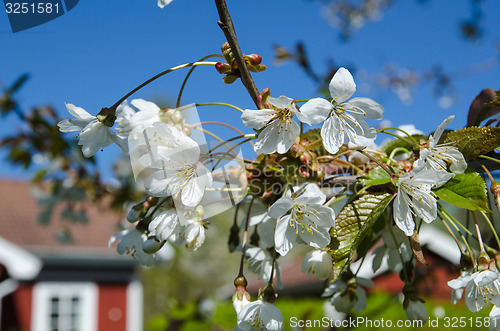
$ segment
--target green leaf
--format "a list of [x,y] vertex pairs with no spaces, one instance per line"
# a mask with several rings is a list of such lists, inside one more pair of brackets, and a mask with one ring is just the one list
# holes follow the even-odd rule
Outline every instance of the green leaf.
[[370,186],[386,184],[391,182],[391,178],[389,174],[381,167],[380,166],[371,170],[365,175],[360,178],[360,180],[364,186],[368,187]]
[[441,187],[434,191],[439,198],[446,202],[458,207],[470,210],[478,210],[486,212],[492,212],[488,209],[487,202],[486,184],[479,174],[473,171],[469,171],[463,174],[458,174]]
[[336,280],[349,262],[351,261],[355,254],[358,246],[380,216],[385,210],[392,199],[393,195],[389,193],[380,193],[378,194],[369,194],[361,196],[360,198],[350,203],[346,204],[337,217],[335,225],[330,231],[331,241],[329,247],[329,251],[332,256],[334,275],[332,281]]
[[500,128],[494,127],[468,127],[456,131],[450,132],[445,139],[445,143],[451,143],[459,149],[459,150],[464,156],[466,160],[473,160],[478,156],[489,152],[500,146]]

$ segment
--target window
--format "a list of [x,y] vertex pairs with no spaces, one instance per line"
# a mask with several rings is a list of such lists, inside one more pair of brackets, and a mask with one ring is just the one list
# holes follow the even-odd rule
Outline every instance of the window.
[[37,331],[95,331],[97,323],[97,286],[92,283],[67,283],[43,282],[35,285],[33,295],[33,309],[32,330]]

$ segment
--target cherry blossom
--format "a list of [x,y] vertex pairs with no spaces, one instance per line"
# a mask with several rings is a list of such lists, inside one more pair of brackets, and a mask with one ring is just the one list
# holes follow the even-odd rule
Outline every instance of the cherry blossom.
[[376,137],[376,130],[368,125],[365,121],[367,119],[382,119],[382,115],[384,110],[381,105],[369,98],[354,98],[348,101],[357,89],[353,78],[349,71],[344,68],[339,68],[332,79],[329,86],[330,93],[333,98],[331,102],[321,98],[315,98],[310,100],[300,108],[298,115],[299,119],[303,122],[311,125],[320,123],[324,121],[321,131],[321,135],[325,149],[332,154],[336,154],[344,142],[345,134],[354,145],[365,146],[372,144]]

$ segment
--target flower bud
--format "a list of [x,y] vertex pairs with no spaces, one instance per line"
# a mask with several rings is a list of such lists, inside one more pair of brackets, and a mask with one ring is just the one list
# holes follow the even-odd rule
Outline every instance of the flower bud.
[[157,252],[163,245],[163,243],[159,241],[154,237],[149,237],[143,244],[142,248],[145,253],[152,254]]
[[483,271],[489,269],[490,265],[490,258],[487,253],[483,251],[479,256],[477,261],[478,265],[478,271]]
[[244,57],[247,64],[252,66],[256,66],[260,64],[262,60],[262,58],[260,55],[256,54],[251,54],[249,55],[245,55]]
[[239,244],[239,233],[240,229],[239,227],[236,223],[231,227],[230,232],[230,233],[228,241],[228,248],[231,253],[235,251]]
[[258,100],[258,104],[261,109],[263,108],[268,109],[272,108],[270,104],[268,103],[268,99],[271,95],[270,88],[264,88],[260,93],[257,98]]
[[491,191],[494,196],[494,201],[496,206],[500,209],[500,183],[495,181],[493,181],[490,188]]
[[235,279],[234,284],[236,288],[236,290],[232,298],[233,306],[237,314],[240,312],[243,307],[244,306],[249,303],[251,299],[250,294],[246,291],[247,281],[244,276],[240,276]]
[[234,59],[230,46],[228,42],[226,42],[222,44],[221,49],[223,55],[226,60],[227,63],[232,63],[233,59]]
[[145,213],[143,209],[143,203],[139,203],[139,204],[134,205],[127,215],[127,221],[131,223],[133,223],[137,221],[145,215]]
[[221,74],[228,74],[232,72],[232,66],[227,63],[217,62],[215,65],[215,67],[218,73]]

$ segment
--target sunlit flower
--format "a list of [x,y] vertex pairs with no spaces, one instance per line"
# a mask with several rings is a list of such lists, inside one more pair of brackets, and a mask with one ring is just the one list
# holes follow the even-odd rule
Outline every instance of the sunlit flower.
[[490,320],[490,324],[489,329],[491,331],[496,331],[500,330],[500,307],[494,306],[490,312],[489,316]]
[[443,121],[433,135],[429,136],[429,144],[428,148],[425,148],[420,151],[420,157],[414,164],[414,170],[418,171],[422,169],[427,169],[442,170],[446,171],[449,167],[450,171],[460,174],[466,170],[467,164],[461,152],[455,147],[450,144],[436,144],[440,141],[441,136],[445,129],[451,122],[455,116],[450,116]]
[[269,97],[268,102],[276,108],[255,110],[246,109],[241,117],[244,125],[256,129],[263,129],[258,136],[254,149],[257,154],[270,154],[276,152],[282,154],[288,151],[300,133],[300,127],[292,118],[297,111],[292,99],[282,95],[278,98]]
[[447,283],[452,289],[451,298],[452,304],[456,304],[462,297],[464,290],[471,278],[472,274],[471,270],[467,270],[462,272],[461,272],[460,276],[456,279],[451,280]]
[[297,240],[316,248],[324,248],[329,244],[330,240],[329,230],[334,224],[335,215],[332,209],[322,204],[326,201],[326,197],[316,184],[309,184],[301,188],[294,195],[289,193],[275,202],[271,207],[268,214],[272,217],[278,219],[275,232],[275,243],[276,251],[283,256],[287,254]]
[[158,5],[160,8],[164,8],[164,7],[169,4],[174,0],[158,0]]
[[202,220],[192,219],[185,220],[186,224],[181,226],[182,230],[181,231],[181,238],[183,238],[186,247],[194,250],[195,251],[204,243],[205,239],[205,229]]
[[96,117],[91,115],[81,107],[74,106],[73,104],[66,104],[66,107],[69,113],[75,117],[74,119],[66,119],[62,120],[57,124],[61,132],[67,132],[80,131],[78,144],[82,146],[82,152],[85,157],[91,157],[100,149],[109,145],[114,142],[126,153],[128,150],[127,142],[121,138],[107,126]]
[[282,330],[284,325],[284,319],[279,309],[271,303],[260,300],[255,301],[246,304],[237,315],[238,324],[238,328],[242,330],[248,330],[252,328],[256,328],[262,330],[268,330],[275,331]]
[[476,312],[482,309],[487,302],[491,303],[500,308],[500,275],[497,271],[485,270],[483,271],[472,274],[465,289],[465,301],[471,312]]
[[142,233],[136,229],[127,229],[113,235],[108,242],[108,245],[110,248],[114,241],[118,240],[117,251],[121,255],[125,254],[129,254],[135,258],[138,258],[141,264],[148,266],[151,266],[154,262],[154,255],[146,253],[142,248],[144,243],[147,239],[146,235]]
[[152,127],[148,128],[144,131],[151,141],[151,145],[153,150],[150,162],[152,168],[159,169],[147,178],[144,184],[148,194],[159,197],[180,194],[182,204],[188,207],[194,207],[198,205],[203,197],[206,187],[212,186],[212,176],[210,170],[200,162],[200,148],[196,142],[175,128],[163,123],[155,123]]
[[332,79],[329,86],[330,93],[333,98],[331,102],[321,98],[315,98],[310,100],[300,108],[298,116],[301,121],[312,125],[325,121],[321,130],[321,135],[325,149],[332,154],[336,153],[343,144],[346,134],[350,141],[360,146],[366,146],[372,143],[376,137],[376,130],[368,125],[365,121],[367,119],[382,119],[382,115],[384,110],[381,105],[369,98],[354,98],[348,101],[357,89],[353,78],[349,71],[344,68],[339,68]]
[[[245,253],[247,261],[249,265],[249,269],[253,272],[257,274],[259,278],[267,282],[271,277],[271,273],[273,269],[273,264],[274,260],[272,255],[267,251],[259,247],[248,246],[246,249]],[[280,283],[281,276],[280,272],[280,268],[278,262],[276,262],[275,267],[273,278],[276,274],[279,282]]]
[[151,126],[155,123],[160,121],[159,113],[161,109],[156,104],[152,102],[141,99],[135,99],[131,101],[132,106],[138,109],[137,113],[132,107],[130,107],[126,101],[119,106],[116,111],[117,132],[120,137],[126,139],[131,132],[138,128],[136,132],[141,133],[144,128]]
[[413,215],[423,219],[425,222],[430,223],[437,217],[437,205],[436,198],[431,194],[431,189],[442,185],[454,176],[454,174],[443,171],[425,169],[416,173],[411,171],[398,179],[398,191],[394,202],[393,213],[394,219],[398,227],[408,236],[413,235],[415,224],[413,219]]
[[328,252],[321,250],[315,250],[310,252],[304,257],[301,268],[303,273],[308,273],[309,276],[314,275],[319,279],[324,280],[330,277],[333,265],[331,256]]
[[179,229],[179,223],[178,216],[176,210],[172,208],[173,209],[168,209],[155,216],[149,225],[148,229],[151,236],[155,236],[160,242],[167,241],[172,234]]

